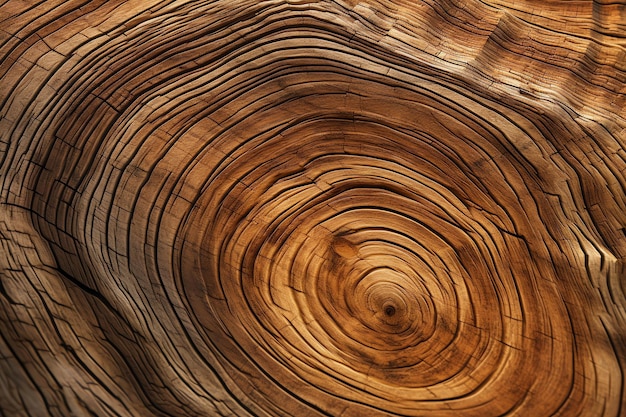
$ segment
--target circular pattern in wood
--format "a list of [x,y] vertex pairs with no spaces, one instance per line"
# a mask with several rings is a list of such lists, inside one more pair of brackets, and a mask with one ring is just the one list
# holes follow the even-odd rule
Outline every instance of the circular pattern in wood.
[[[571,377],[566,366],[553,367],[573,331],[564,304],[555,285],[542,278],[554,272],[535,247],[548,234],[532,205],[531,187],[540,188],[531,174],[517,168],[506,147],[506,134],[521,139],[528,134],[485,107],[476,112],[482,115],[470,118],[455,110],[463,108],[443,98],[455,92],[443,92],[437,99],[416,88],[391,87],[367,81],[349,94],[360,97],[350,113],[333,111],[335,96],[324,92],[324,85],[308,85],[317,95],[291,94],[284,107],[326,109],[300,114],[292,123],[284,124],[281,88],[274,106],[247,115],[214,140],[223,154],[200,187],[178,236],[181,291],[186,295],[199,327],[207,329],[207,341],[221,340],[215,347],[227,362],[259,370],[250,379],[271,378],[272,383],[255,386],[267,399],[286,393],[323,408],[339,399],[402,415],[441,410],[441,403],[478,413],[491,412],[494,401],[506,412],[526,397],[537,407],[532,388],[551,391],[553,396],[544,399],[555,407],[554,396],[566,397],[570,390],[559,382]],[[205,173],[214,157],[211,145],[197,160],[198,172]],[[318,388],[303,393],[293,389],[299,383]],[[363,414],[364,410],[351,406],[345,413]],[[534,368],[533,378],[518,377]],[[499,118],[499,128],[484,119]],[[497,164],[487,155],[496,155],[501,152]]]
[[0,236],[6,256],[0,288],[0,382],[9,394],[0,394],[0,411],[13,414],[184,415],[314,415],[375,416],[620,415],[624,409],[626,208],[624,146],[626,132],[623,3],[545,1],[538,10],[532,2],[399,2],[272,1],[66,2],[30,6],[11,0],[2,4],[1,124],[2,138]]

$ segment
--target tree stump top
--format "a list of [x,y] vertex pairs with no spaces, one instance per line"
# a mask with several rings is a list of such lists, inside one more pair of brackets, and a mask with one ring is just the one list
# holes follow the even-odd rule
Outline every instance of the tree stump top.
[[394,416],[619,416],[626,413],[626,151],[626,1],[489,0],[363,1],[27,1],[0,1],[0,415],[15,416],[117,415]]

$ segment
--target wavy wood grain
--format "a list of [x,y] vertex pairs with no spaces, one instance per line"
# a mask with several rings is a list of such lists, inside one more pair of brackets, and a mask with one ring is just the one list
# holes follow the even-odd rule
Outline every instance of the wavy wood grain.
[[535,416],[618,416],[626,413],[626,151],[626,3],[622,1],[395,1],[22,1],[0,1],[0,414],[9,416],[130,415]]

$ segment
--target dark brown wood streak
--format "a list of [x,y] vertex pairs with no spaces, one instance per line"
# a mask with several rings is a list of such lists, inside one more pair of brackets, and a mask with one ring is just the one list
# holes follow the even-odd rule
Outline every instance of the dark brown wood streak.
[[384,0],[42,1],[0,0],[0,415],[12,416],[319,416],[618,416],[626,414],[626,2],[603,0]]

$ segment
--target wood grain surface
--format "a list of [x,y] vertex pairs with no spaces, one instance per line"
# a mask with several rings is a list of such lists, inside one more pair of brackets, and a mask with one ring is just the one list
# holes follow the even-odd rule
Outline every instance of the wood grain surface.
[[0,0],[0,416],[321,416],[626,416],[626,3],[622,0],[388,0],[42,1]]

